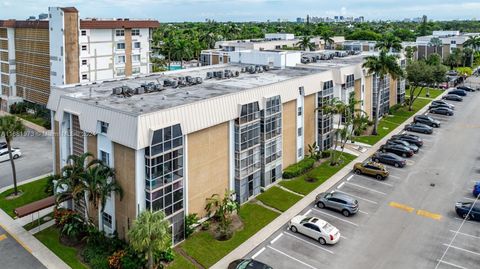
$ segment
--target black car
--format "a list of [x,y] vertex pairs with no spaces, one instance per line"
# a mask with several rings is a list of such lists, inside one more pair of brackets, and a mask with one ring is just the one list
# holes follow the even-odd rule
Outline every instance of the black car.
[[234,261],[229,264],[228,269],[273,269],[273,268],[261,262],[251,259],[239,259]]
[[410,144],[410,143],[405,141],[393,139],[389,139],[388,141],[387,139],[387,144],[396,144],[404,146],[410,149],[415,153],[418,153],[419,149],[419,147],[414,144]]
[[443,100],[434,100],[431,105],[444,105],[450,107],[453,111],[455,108],[455,106],[454,105],[447,102]]
[[425,115],[418,115],[414,117],[414,122],[417,123],[422,123],[432,127],[440,127],[441,124],[440,121],[437,120],[429,116]]
[[472,209],[473,203],[471,202],[457,202],[455,206],[455,210],[458,216],[468,220],[480,220],[480,204],[477,203]]
[[449,94],[453,94],[461,96],[467,96],[467,95],[466,91],[459,89],[454,89],[456,90],[452,90],[447,93]]
[[406,133],[402,134],[393,135],[392,138],[393,139],[397,140],[401,140],[411,143],[409,144],[414,144],[419,147],[422,147],[423,145],[423,140],[419,137],[415,135]]
[[7,143],[5,142],[0,142],[0,149],[4,149],[7,148]]
[[414,151],[409,148],[405,146],[397,144],[385,144],[381,146],[379,150],[383,152],[388,152],[396,154],[403,157],[410,157],[414,155]]
[[438,108],[433,108],[428,111],[433,114],[438,114],[450,116],[453,116],[454,114],[453,110],[449,109],[451,108],[440,107],[436,107]]
[[472,88],[465,86],[457,86],[457,90],[458,89],[470,92],[475,92],[476,90]]
[[406,160],[393,153],[383,152],[378,151],[372,155],[372,161],[377,162],[385,164],[393,165],[396,167],[404,167],[406,164]]
[[433,108],[445,108],[449,109],[454,110],[454,107],[451,106],[446,104],[437,104],[439,103],[434,104],[432,103],[428,108],[429,110]]
[[442,97],[442,99],[446,100],[455,101],[459,101],[459,102],[463,101],[463,98],[461,96],[454,94],[447,94]]
[[427,125],[420,123],[410,123],[412,124],[408,124],[405,126],[405,130],[408,131],[421,133],[428,134],[432,134],[433,132],[433,128]]

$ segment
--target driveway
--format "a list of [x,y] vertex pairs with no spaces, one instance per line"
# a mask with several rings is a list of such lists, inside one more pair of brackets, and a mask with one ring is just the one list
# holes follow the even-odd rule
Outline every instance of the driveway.
[[45,268],[37,259],[24,248],[9,234],[2,228],[0,226],[0,268],[30,269],[41,269]]
[[[52,171],[52,141],[51,136],[38,133],[28,129],[28,136],[16,137],[13,140],[13,147],[21,148],[22,155],[20,158],[15,160],[16,169],[18,182],[19,182],[48,173]],[[0,188],[13,184],[11,166],[9,161],[0,162]],[[0,141],[5,141],[2,137]]]

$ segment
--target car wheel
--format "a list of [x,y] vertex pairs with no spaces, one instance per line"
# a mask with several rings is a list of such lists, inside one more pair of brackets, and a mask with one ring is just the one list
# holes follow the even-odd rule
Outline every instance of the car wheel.
[[469,219],[471,218],[469,214],[465,213],[461,216],[465,219],[467,220],[471,220]]
[[321,245],[325,245],[326,244],[326,240],[324,238],[320,237],[318,240]]
[[355,174],[360,175],[362,174],[361,170],[357,169],[355,170]]
[[406,158],[404,157],[407,157],[407,155],[408,154],[404,153],[403,152],[402,157]]
[[428,131],[424,131],[424,134],[428,134]]
[[397,168],[401,166],[397,163],[396,163],[393,165]]
[[375,162],[379,163],[379,159],[375,158],[377,159],[374,159],[374,163]]
[[383,176],[381,175],[376,175],[376,179],[379,180],[383,180]]
[[295,226],[291,226],[290,229],[293,233],[297,233],[298,231],[296,227]]
[[15,155],[14,154],[13,159],[18,159],[19,157],[19,155]]
[[344,209],[342,212],[342,213],[345,217],[349,217],[350,216],[350,212],[348,210]]

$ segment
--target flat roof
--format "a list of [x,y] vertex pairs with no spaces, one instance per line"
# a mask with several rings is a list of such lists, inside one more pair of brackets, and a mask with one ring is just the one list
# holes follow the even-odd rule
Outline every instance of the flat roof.
[[[364,61],[365,57],[379,54],[374,52],[370,53],[364,52],[358,55],[350,55],[343,57],[335,57],[330,60],[319,60],[316,62],[304,64],[299,64],[296,66],[303,67],[316,68],[317,70],[321,70],[325,71],[334,69],[338,69],[349,66],[360,64]],[[327,52],[333,53],[334,51],[324,50],[326,51],[314,52],[303,52],[307,55],[320,54]]]
[[[226,69],[240,72],[242,67],[249,66],[238,64],[226,64],[195,68],[175,71],[171,71],[130,78],[78,85],[71,85],[57,86],[56,88],[61,90],[66,98],[72,98],[82,102],[88,103],[114,110],[118,110],[135,115],[139,115],[162,110],[220,96],[234,93],[263,86],[317,73],[323,72],[325,70],[298,67],[281,69],[271,69],[262,73],[258,73],[250,74],[249,72],[241,73],[238,77],[234,77],[227,79],[206,79],[207,72],[222,71]],[[165,90],[134,95],[127,97],[113,94],[113,88],[123,86],[127,86],[133,89],[139,87],[143,84],[151,82],[158,84],[159,82],[169,78],[186,77],[184,76],[199,77],[203,78],[203,83],[189,86],[175,88],[169,87],[161,87]]]

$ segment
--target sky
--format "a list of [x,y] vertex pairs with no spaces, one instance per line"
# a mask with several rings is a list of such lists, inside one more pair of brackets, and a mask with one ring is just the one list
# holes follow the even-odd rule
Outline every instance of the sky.
[[429,19],[440,20],[451,20],[458,19],[463,20],[480,19],[480,0],[473,1],[431,0],[75,0],[0,0],[0,19],[25,19],[29,16],[48,12],[48,6],[74,6],[79,10],[81,18],[93,17],[102,18],[150,18],[165,22],[194,21],[204,21],[208,18],[218,21],[274,21],[278,19],[294,21],[297,17],[306,17],[306,15],[321,17],[340,15],[357,17],[364,16],[366,20],[400,20],[404,18],[410,18],[421,17],[424,13]]

